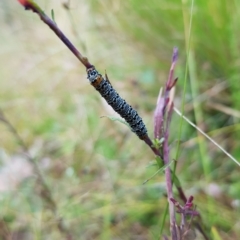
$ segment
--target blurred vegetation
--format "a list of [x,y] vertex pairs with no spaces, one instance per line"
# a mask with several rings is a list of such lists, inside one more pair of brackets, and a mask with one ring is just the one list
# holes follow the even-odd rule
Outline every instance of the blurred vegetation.
[[[115,115],[86,80],[85,70],[62,43],[36,15],[23,9],[16,1],[1,0],[0,5],[0,19],[1,23],[0,40],[0,108],[24,141],[32,157],[36,158],[38,164],[56,202],[59,216],[64,219],[64,223],[75,239],[158,239],[166,204],[164,174],[160,173],[145,185],[141,184],[157,170],[153,167],[147,167],[155,155],[124,125],[99,116]],[[151,137],[153,129],[153,114],[160,86],[164,86],[168,75],[173,47],[178,46],[180,54],[176,75],[178,79],[175,106],[180,109],[186,87],[184,114],[214,139],[237,159],[240,159],[239,136],[240,66],[240,33],[239,28],[240,2],[223,0],[195,1],[191,12],[191,1],[162,0],[96,1],[70,1],[70,9],[64,8],[62,2],[55,0],[38,0],[37,2],[49,16],[54,8],[55,21],[63,31],[79,49],[103,74],[106,69],[111,82],[123,97],[132,105],[136,107],[146,123]],[[177,172],[179,178],[187,195],[193,195],[207,232],[211,239],[239,239],[240,190],[239,167],[215,146],[197,133],[196,130],[184,123]],[[36,176],[27,162],[25,152],[2,121],[0,128],[0,239],[63,239],[53,216],[38,193]],[[180,118],[175,114],[172,124],[171,149],[173,159],[176,155],[177,135],[180,125]],[[169,235],[168,220],[164,226],[164,234]],[[197,239],[202,239],[200,233]]]

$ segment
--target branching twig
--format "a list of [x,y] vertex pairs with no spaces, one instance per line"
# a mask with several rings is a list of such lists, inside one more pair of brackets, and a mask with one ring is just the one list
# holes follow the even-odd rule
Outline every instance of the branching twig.
[[[168,79],[165,88],[164,92],[162,97],[162,91],[160,91],[155,112],[154,118],[155,124],[154,135],[157,140],[164,139],[163,145],[161,147],[163,154],[164,163],[168,166],[165,172],[168,199],[169,205],[170,225],[171,237],[173,240],[186,239],[194,239],[194,232],[188,227],[186,230],[186,215],[197,216],[200,220],[200,214],[196,211],[192,209],[193,205],[193,197],[191,196],[187,199],[184,194],[181,187],[175,172],[170,170],[169,165],[170,161],[169,154],[169,147],[168,142],[169,132],[169,128],[174,107],[173,100],[173,96],[171,96],[170,92],[175,85],[178,80],[173,78],[174,69],[178,55],[176,47],[173,52],[172,64],[170,70]],[[172,182],[174,182],[178,190],[179,195],[185,204],[183,208],[173,197],[172,186]],[[182,217],[182,222],[180,228],[177,224],[175,215],[174,204],[178,209],[177,213],[180,213]],[[202,233],[203,237],[207,240],[208,238],[198,222],[194,222],[195,227]],[[187,236],[191,236],[193,238],[187,238]]]
[[[178,51],[177,48],[174,48],[172,62],[168,80],[167,80],[163,95],[162,97],[162,91],[160,91],[155,112],[154,117],[154,136],[156,140],[164,139],[163,144],[160,148],[163,153],[163,158],[165,165],[169,165],[170,161],[168,139],[169,141],[169,129],[172,115],[173,111],[173,102],[170,98],[170,92],[176,83],[177,79],[173,80],[173,74],[178,55]],[[171,201],[173,197],[172,184],[171,170],[170,167],[167,167],[165,173],[167,193],[168,198],[169,206],[170,226],[171,236],[173,240],[178,240],[177,232],[176,221],[174,206]]]

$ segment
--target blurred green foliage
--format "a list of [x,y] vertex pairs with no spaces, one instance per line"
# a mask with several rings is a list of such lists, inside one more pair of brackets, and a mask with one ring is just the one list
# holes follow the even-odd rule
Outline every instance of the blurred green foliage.
[[[141,184],[156,172],[156,168],[147,166],[155,156],[128,128],[119,122],[99,117],[114,114],[103,102],[98,94],[87,82],[85,70],[53,33],[40,20],[37,15],[23,9],[16,1],[3,0],[0,4],[0,19],[1,23],[0,40],[0,108],[25,142],[31,155],[35,157],[50,188],[58,208],[58,215],[62,217],[75,239],[159,239],[159,234],[166,205],[164,176],[162,172],[146,184]],[[180,108],[186,86],[185,105],[185,115],[199,126],[237,159],[240,159],[239,140],[239,93],[240,89],[239,78],[240,35],[239,31],[240,5],[239,1],[216,0],[206,1],[195,1],[191,11],[191,1],[178,1],[156,0],[144,1],[134,0],[124,1],[114,0],[70,1],[69,11],[58,1],[38,0],[37,2],[50,17],[53,8],[56,23],[78,48],[103,74],[106,69],[111,82],[125,99],[138,110],[146,123],[151,137],[153,129],[153,114],[159,90],[165,84],[171,62],[172,48],[177,45],[180,55],[175,75],[179,77],[175,99],[176,108]],[[198,134],[195,130],[184,123],[178,162],[177,174],[188,196],[193,195],[206,230],[211,239],[217,235],[222,239],[239,239],[240,233],[238,225],[240,209],[239,182],[239,167],[228,158],[216,147]],[[53,215],[40,196],[34,172],[24,172],[29,168],[23,150],[7,127],[1,121],[0,151],[0,240],[14,235],[15,239],[62,239]],[[171,127],[171,157],[175,158],[180,119],[175,113]],[[168,220],[164,226],[164,234],[169,235]]]

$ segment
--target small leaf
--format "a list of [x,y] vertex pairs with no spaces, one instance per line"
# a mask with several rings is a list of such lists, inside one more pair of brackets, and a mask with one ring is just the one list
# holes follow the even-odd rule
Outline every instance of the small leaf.
[[54,10],[52,8],[51,11],[51,15],[52,19],[56,24],[55,19]]
[[162,160],[158,155],[155,159],[157,163],[159,168],[162,168],[163,166],[163,161]]
[[[159,169],[159,170],[155,172],[152,176],[143,182],[143,184],[145,184],[158,174],[160,172],[162,172],[166,170],[166,168],[170,166],[174,160],[171,160],[173,161],[169,161],[171,162],[165,165],[160,168]],[[161,160],[160,158],[158,156],[157,158],[156,156],[156,161]],[[157,160],[158,157],[160,159]],[[162,161],[161,161],[161,165],[162,165]],[[158,165],[159,167],[159,164]]]
[[119,117],[107,116],[103,116],[100,118],[105,117],[106,117],[113,121],[117,121],[123,124],[124,124],[130,128],[129,124],[124,120],[123,119]]
[[160,146],[161,148],[163,141],[164,143],[164,138],[163,137],[160,139],[155,139],[153,140],[153,144],[155,148],[160,149]]
[[155,166],[153,167],[158,167],[159,165],[155,162],[157,161],[153,161],[149,162],[149,164],[145,167],[149,168]]

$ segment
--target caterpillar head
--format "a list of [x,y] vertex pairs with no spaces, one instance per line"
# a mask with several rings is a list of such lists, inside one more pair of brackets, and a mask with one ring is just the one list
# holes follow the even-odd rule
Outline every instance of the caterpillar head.
[[97,79],[99,75],[98,71],[94,68],[96,67],[92,67],[88,69],[87,70],[87,77],[91,84],[93,84]]

